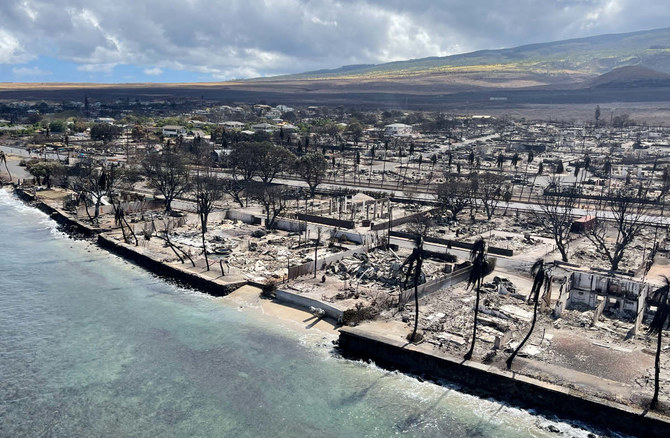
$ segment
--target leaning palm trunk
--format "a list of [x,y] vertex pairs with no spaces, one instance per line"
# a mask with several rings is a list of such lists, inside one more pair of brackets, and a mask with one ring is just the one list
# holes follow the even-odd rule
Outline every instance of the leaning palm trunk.
[[480,299],[480,292],[481,280],[478,280],[476,288],[476,301],[474,311],[474,318],[473,331],[471,343],[469,350],[464,357],[467,360],[471,360],[474,350],[476,338],[477,329],[478,321],[478,315]]
[[520,344],[519,344],[510,357],[506,360],[507,369],[511,369],[512,363],[514,359],[531,336],[535,326],[537,318],[537,313],[539,298],[539,293],[545,280],[544,263],[542,259],[536,261],[531,269],[531,273],[534,273],[534,282],[531,289],[531,296],[534,302],[534,308],[533,317],[530,328],[527,334]]
[[473,334],[470,348],[464,357],[466,360],[470,360],[473,354],[475,345],[478,321],[478,315],[480,299],[481,287],[484,278],[489,272],[491,266],[487,260],[485,250],[486,246],[483,239],[479,238],[474,244],[470,254],[470,258],[472,265],[468,282],[468,287],[471,286],[476,289],[476,299],[474,311],[474,315]]
[[0,163],[1,161],[4,165],[9,177],[10,182],[12,181],[12,177],[8,167],[6,156],[4,152],[5,151],[0,151]]
[[657,305],[657,310],[648,330],[648,334],[657,334],[657,343],[655,359],[655,369],[654,394],[650,404],[650,409],[656,409],[658,405],[658,401],[660,389],[660,358],[662,343],[662,334],[664,329],[670,329],[670,279],[665,276],[665,285],[656,291],[653,295]]
[[659,384],[660,376],[660,357],[662,338],[662,330],[658,330],[657,339],[657,344],[655,358],[655,367],[654,390],[654,394],[650,404],[650,409],[656,409],[658,404],[658,400],[660,388],[660,382]]
[[422,260],[422,256],[420,255],[416,263],[414,275],[414,290],[415,312],[415,316],[413,332],[411,336],[411,342],[415,342],[418,328],[419,311],[419,307],[418,286],[421,270]]

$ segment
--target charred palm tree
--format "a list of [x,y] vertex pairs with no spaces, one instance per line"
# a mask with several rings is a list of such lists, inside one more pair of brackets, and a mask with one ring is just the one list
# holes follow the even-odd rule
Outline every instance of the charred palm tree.
[[415,342],[418,328],[419,311],[418,292],[418,287],[421,274],[423,259],[423,244],[424,240],[422,235],[417,235],[416,240],[416,245],[409,257],[403,262],[403,265],[408,265],[405,278],[403,285],[403,289],[405,289],[411,274],[412,275],[414,284],[414,293],[415,311],[414,326],[412,334],[410,338],[410,342]]
[[10,182],[12,179],[11,174],[8,167],[6,156],[4,152],[5,151],[0,151],[0,163],[4,164],[4,166],[9,176]]
[[425,239],[428,235],[433,223],[431,217],[422,217],[409,224],[409,230],[415,237],[415,246],[411,254],[403,263],[402,268],[406,265],[408,265],[403,286],[404,290],[411,275],[413,277],[414,287],[415,318],[413,331],[410,338],[410,342],[417,342],[418,321],[419,317],[418,287],[422,271],[422,267],[424,256],[424,251],[423,247]]
[[468,280],[468,288],[473,287],[476,291],[476,301],[474,311],[474,317],[473,332],[471,344],[469,351],[465,354],[464,358],[467,360],[471,360],[474,349],[477,329],[481,287],[484,277],[491,271],[491,265],[487,259],[485,242],[483,238],[479,238],[474,244],[470,254],[470,259],[472,263],[472,266]]
[[658,403],[658,399],[660,387],[659,383],[660,375],[660,358],[662,339],[662,333],[664,329],[670,329],[670,279],[665,276],[665,285],[654,292],[652,299],[656,302],[657,310],[648,330],[649,335],[657,334],[657,343],[655,359],[655,365],[654,394],[650,404],[650,409],[656,409]]
[[534,281],[531,289],[530,296],[534,304],[533,317],[530,328],[527,334],[520,344],[517,347],[512,354],[506,361],[507,369],[511,369],[512,363],[515,357],[531,336],[535,326],[537,318],[537,313],[540,291],[545,283],[549,281],[545,276],[544,263],[543,259],[538,259],[533,265],[531,269],[531,273],[534,277]]

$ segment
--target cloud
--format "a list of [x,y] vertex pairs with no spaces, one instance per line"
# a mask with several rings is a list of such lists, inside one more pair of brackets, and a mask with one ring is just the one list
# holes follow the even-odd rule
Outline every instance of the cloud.
[[24,52],[19,41],[15,36],[0,28],[0,64],[9,64],[25,62],[31,58],[31,56]]
[[82,72],[97,73],[111,73],[118,63],[95,63],[93,64],[84,64],[77,66],[77,70]]
[[32,67],[16,67],[12,68],[12,72],[14,76],[21,77],[38,77],[49,76],[53,74],[51,71],[47,71],[43,70],[36,66]]
[[152,67],[154,68],[147,68],[143,70],[143,72],[145,75],[154,76],[158,76],[163,74],[163,70],[161,68],[157,67]]
[[420,0],[230,0],[116,0],[112,2],[93,2],[85,0],[25,0],[0,2],[0,64],[16,64],[38,56],[47,56],[78,64],[78,70],[91,73],[114,74],[114,66],[123,64],[137,67],[150,75],[167,69],[193,72],[217,79],[298,72],[362,63],[375,63],[431,56],[439,56],[487,48],[497,48],[605,33],[632,31],[666,26],[670,19],[670,9],[663,0],[480,0],[476,2]]

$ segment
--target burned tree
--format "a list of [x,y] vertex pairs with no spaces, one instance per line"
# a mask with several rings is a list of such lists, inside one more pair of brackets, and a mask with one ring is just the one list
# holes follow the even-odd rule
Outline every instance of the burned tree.
[[557,248],[560,252],[562,261],[567,262],[569,259],[568,249],[569,235],[574,218],[574,211],[576,207],[579,193],[574,187],[566,187],[562,188],[560,178],[553,178],[543,195],[543,202],[540,204],[541,212],[538,217],[544,222],[546,227],[551,231]]
[[449,212],[453,221],[457,220],[458,214],[471,204],[471,198],[472,184],[465,180],[456,176],[450,176],[448,175],[445,182],[438,186],[437,191],[438,200],[443,212]]
[[170,212],[172,208],[171,205],[173,200],[185,192],[189,187],[189,173],[186,160],[174,150],[168,147],[161,154],[154,152],[149,154],[142,163],[143,169],[149,186],[163,195],[165,204],[166,211]]
[[505,179],[500,175],[488,172],[485,172],[481,174],[473,174],[473,202],[477,205],[481,205],[489,221],[495,213],[495,211],[503,197],[502,187]]
[[285,185],[273,184],[267,185],[260,183],[251,183],[247,189],[251,197],[262,205],[266,216],[265,225],[267,229],[273,229],[277,218],[288,206],[288,202],[292,194],[290,188]]
[[213,211],[215,201],[219,200],[223,194],[223,186],[220,180],[209,172],[195,176],[194,187],[194,191],[201,228],[201,233],[203,252],[208,270],[210,270],[209,266],[205,235],[207,231],[207,224],[210,213]]
[[[83,201],[87,215],[92,223],[99,223],[100,208],[102,204],[102,198],[108,194],[108,189],[107,172],[104,166],[99,165],[91,159],[79,161],[71,170],[70,188],[78,194],[78,200],[80,204]],[[89,204],[93,204],[94,208],[93,216],[89,212]]]
[[4,164],[4,166],[8,174],[10,182],[12,180],[11,173],[8,167],[6,155],[4,152],[5,151],[0,151],[0,164]]
[[410,255],[403,263],[401,268],[407,265],[407,269],[403,286],[405,289],[408,281],[412,275],[414,286],[414,294],[415,314],[413,331],[409,338],[409,342],[418,342],[417,336],[419,313],[418,288],[422,271],[422,266],[424,258],[424,248],[423,250],[424,241],[432,225],[432,220],[428,217],[422,217],[410,224],[410,231],[415,237],[415,246]]
[[617,270],[626,250],[639,235],[645,226],[644,222],[649,211],[649,205],[646,201],[646,192],[639,193],[635,190],[627,189],[619,189],[608,198],[605,211],[597,211],[595,225],[586,229],[585,235],[594,245],[597,253],[607,258],[611,265],[611,270]]

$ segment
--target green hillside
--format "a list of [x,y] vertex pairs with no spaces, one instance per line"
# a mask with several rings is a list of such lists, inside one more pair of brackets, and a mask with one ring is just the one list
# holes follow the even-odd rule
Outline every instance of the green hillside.
[[294,75],[281,76],[267,79],[307,80],[314,79],[396,78],[452,72],[457,73],[479,72],[484,71],[538,73],[543,74],[568,74],[598,75],[619,67],[631,65],[639,65],[662,72],[670,73],[670,28],[621,34],[612,34],[553,42],[527,45],[514,48],[495,50],[486,50],[444,57],[435,57],[373,65],[347,66],[332,70],[323,70]]

